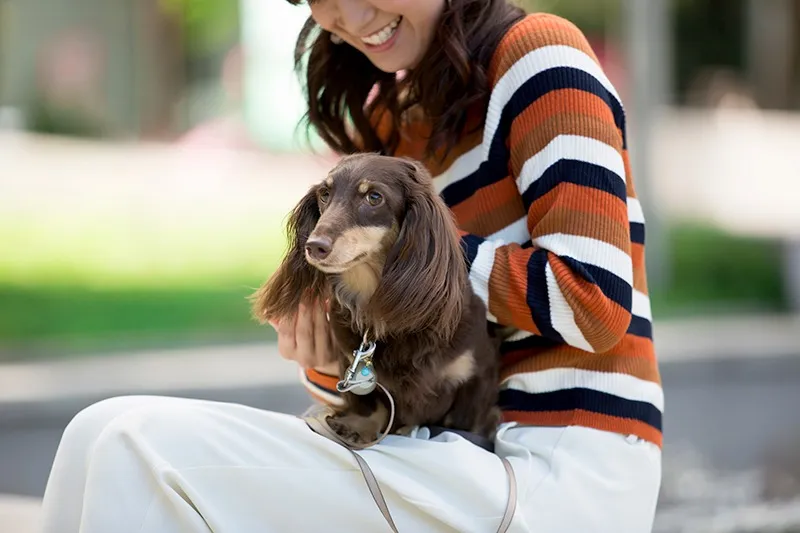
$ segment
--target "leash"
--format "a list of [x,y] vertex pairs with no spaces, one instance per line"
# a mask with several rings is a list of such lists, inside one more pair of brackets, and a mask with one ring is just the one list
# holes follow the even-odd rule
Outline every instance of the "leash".
[[[386,395],[390,404],[390,415],[387,427],[376,439],[369,443],[359,444],[347,442],[331,429],[327,421],[333,410],[325,407],[314,413],[306,413],[302,417],[311,430],[342,446],[351,452],[359,467],[374,501],[390,527],[393,533],[399,533],[374,473],[364,459],[356,450],[365,449],[381,442],[387,435],[393,426],[395,415],[395,404],[391,393],[377,381],[377,377],[372,364],[372,357],[375,351],[375,341],[367,342],[367,334],[365,333],[360,347],[353,352],[353,361],[346,373],[344,379],[337,383],[337,390],[362,395],[368,394],[379,387]],[[515,514],[517,499],[517,486],[514,471],[509,461],[504,457],[499,457],[507,473],[509,494],[505,511],[497,533],[506,533]],[[488,448],[471,441],[483,448]]]

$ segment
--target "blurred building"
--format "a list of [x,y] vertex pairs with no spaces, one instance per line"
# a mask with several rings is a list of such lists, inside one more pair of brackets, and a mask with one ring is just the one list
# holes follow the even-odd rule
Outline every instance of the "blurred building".
[[[303,101],[292,67],[295,36],[307,15],[307,7],[294,7],[285,2],[205,0],[121,0],[111,3],[100,0],[0,0],[0,105],[20,111],[29,129],[59,133],[116,137],[165,138],[178,135],[207,120],[240,110],[258,142],[286,150],[296,146],[296,123],[303,113]],[[680,105],[703,106],[752,104],[769,109],[800,109],[800,0],[665,0],[664,23],[669,49],[668,64],[653,65],[653,73],[665,71],[669,101]],[[599,0],[590,4],[575,0],[522,0],[525,8],[553,11],[574,20],[589,36],[617,85],[626,88],[624,15],[637,0]],[[242,100],[230,100],[229,88],[224,87],[225,60],[237,44],[242,44]]]
[[49,0],[3,0],[1,5],[0,55],[0,96],[3,106],[19,109],[27,128],[39,131],[67,134],[120,137],[161,136],[175,129],[173,106],[177,96],[185,85],[181,31],[173,18],[164,15],[157,0],[122,0],[111,2],[100,0],[75,0],[54,2]]

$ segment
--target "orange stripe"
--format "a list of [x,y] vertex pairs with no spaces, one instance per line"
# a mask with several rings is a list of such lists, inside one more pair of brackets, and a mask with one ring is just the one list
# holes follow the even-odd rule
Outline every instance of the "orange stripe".
[[[530,364],[534,366],[524,368],[539,369],[534,363],[541,363],[541,370],[558,366],[562,366],[561,363],[550,365],[549,361],[564,361],[565,366],[577,365],[574,361],[590,360],[595,357],[602,359],[620,357],[622,362],[626,358],[641,360],[643,364],[649,365],[658,373],[658,368],[652,339],[645,338],[630,334],[626,334],[618,344],[603,354],[593,354],[565,344],[546,348],[533,348],[509,352],[503,356],[503,365],[511,366],[525,364]],[[524,362],[529,359],[531,363]]]
[[661,380],[658,368],[651,360],[638,357],[632,357],[626,354],[591,354],[569,345],[564,345],[537,354],[532,351],[520,352],[524,359],[517,360],[512,364],[506,364],[507,359],[516,355],[511,353],[504,356],[503,361],[504,366],[501,372],[501,379],[505,379],[519,373],[539,372],[559,368],[572,368],[589,371],[611,373],[620,373],[632,376],[642,380],[660,384]]
[[[617,198],[609,198],[609,194],[600,190],[567,182],[563,182],[534,201],[529,208],[528,215],[529,225],[535,228],[536,224],[542,219],[551,208],[556,206],[582,213],[605,216],[620,224],[629,225],[629,220],[625,203]],[[624,233],[628,234],[630,230],[626,229]],[[610,208],[613,204],[614,208]]]
[[569,88],[571,89],[558,89],[545,94],[532,103],[514,119],[511,134],[518,137],[529,135],[532,130],[540,128],[543,124],[559,117],[568,117],[579,118],[583,120],[598,119],[600,123],[613,127],[619,134],[612,111],[607,103],[600,97],[588,92]]
[[630,246],[629,227],[626,221],[621,223],[607,215],[616,211],[618,215],[624,212],[624,204],[620,200],[621,209],[609,209],[603,213],[592,213],[566,208],[556,205],[551,207],[537,224],[533,228],[531,234],[533,239],[546,235],[559,234],[566,234],[590,238],[610,244],[626,253],[630,253]]
[[646,259],[645,252],[645,246],[638,243],[631,243],[631,256],[634,269],[633,270],[633,288],[648,295],[647,278],[645,268]]
[[518,192],[515,181],[511,177],[506,178],[481,189],[468,199],[453,207],[452,210],[460,226],[468,228],[477,235],[484,236],[494,233],[525,216],[525,212],[521,197]]
[[543,412],[503,411],[503,422],[515,422],[537,426],[582,426],[605,431],[627,435],[633,434],[654,444],[661,447],[663,439],[662,433],[648,424],[637,420],[627,419],[578,409],[569,411]]
[[502,39],[495,54],[488,70],[488,77],[492,85],[505,74],[511,66],[527,53],[546,46],[559,45],[571,46],[584,52],[596,62],[600,64],[586,37],[576,25],[562,17],[545,13],[535,13],[527,16],[512,27]]
[[520,329],[540,334],[539,329],[533,321],[526,298],[527,282],[527,264],[534,249],[522,249],[519,245],[510,244],[497,249],[495,256],[494,264],[489,281],[489,310],[502,324],[513,324]]
[[636,198],[636,194],[631,163],[629,154],[628,150],[623,150],[622,154],[625,171],[627,176],[626,183],[626,191],[628,197]]
[[618,344],[606,353],[613,354],[627,355],[631,357],[643,358],[655,366],[655,356],[654,347],[652,339],[645,338],[630,334],[626,334]]
[[612,348],[625,333],[630,321],[631,313],[602,293],[598,285],[580,277],[564,262],[550,254],[549,262],[562,293],[569,306],[575,311],[574,315],[576,323],[586,339],[596,351],[603,352]]

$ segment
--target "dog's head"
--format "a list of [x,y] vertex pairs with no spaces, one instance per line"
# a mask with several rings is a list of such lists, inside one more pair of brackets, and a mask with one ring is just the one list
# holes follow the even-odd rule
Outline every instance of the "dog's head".
[[292,213],[289,224],[291,248],[277,272],[256,295],[255,314],[261,320],[292,314],[304,294],[325,298],[330,287],[346,307],[354,308],[385,333],[405,333],[427,329],[439,330],[443,336],[449,337],[458,323],[464,304],[464,285],[467,281],[466,267],[456,226],[450,211],[435,191],[429,174],[421,165],[410,159],[366,154],[344,157],[321,183],[311,188]]

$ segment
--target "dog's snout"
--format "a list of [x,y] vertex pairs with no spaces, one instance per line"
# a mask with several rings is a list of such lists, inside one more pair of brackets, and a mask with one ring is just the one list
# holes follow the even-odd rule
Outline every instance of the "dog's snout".
[[332,240],[328,237],[320,236],[308,239],[305,246],[306,253],[314,260],[323,260],[331,253],[332,247]]

